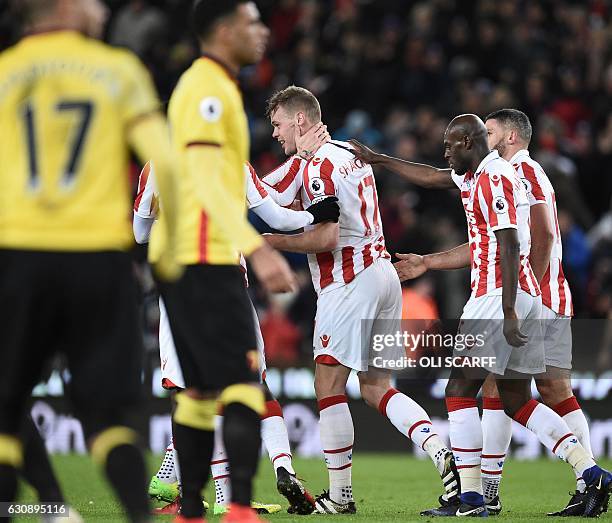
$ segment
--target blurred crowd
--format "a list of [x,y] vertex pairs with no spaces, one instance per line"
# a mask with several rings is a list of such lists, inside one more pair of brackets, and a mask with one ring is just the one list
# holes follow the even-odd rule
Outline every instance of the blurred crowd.
[[[556,187],[560,226],[564,243],[564,268],[572,287],[576,316],[606,318],[612,308],[612,4],[611,0],[496,1],[432,0],[412,3],[404,0],[258,0],[258,5],[272,33],[266,60],[244,71],[241,79],[252,132],[252,161],[261,176],[283,161],[282,151],[271,138],[271,128],[264,116],[265,100],[275,91],[292,83],[311,89],[321,101],[324,119],[336,140],[356,138],[374,148],[405,159],[443,166],[442,135],[451,116],[468,111],[483,116],[502,107],[518,107],[530,116],[535,131],[530,151],[542,164]],[[179,75],[198,54],[184,17],[191,0],[155,1],[116,2],[108,34],[109,42],[130,47],[140,55],[152,71],[163,100],[167,100]],[[425,253],[452,247],[465,241],[465,219],[456,193],[420,190],[386,172],[376,172],[382,216],[389,251]],[[254,281],[250,289],[258,307],[270,363],[287,367],[310,357],[315,300],[304,256],[289,256],[300,276],[301,290],[294,296],[266,297]],[[404,314],[408,318],[458,317],[469,292],[467,270],[427,275],[406,286]],[[268,229],[253,216],[253,221],[262,232]]]
[[[271,128],[264,116],[265,100],[276,90],[292,83],[308,88],[320,99],[324,120],[335,139],[356,138],[378,150],[410,160],[443,166],[442,135],[451,116],[468,111],[483,116],[502,107],[517,107],[528,114],[534,127],[531,154],[542,164],[555,186],[564,246],[564,269],[572,288],[577,317],[612,317],[612,0],[427,0],[256,0],[271,33],[270,49],[262,63],[244,70],[241,79],[252,134],[252,162],[261,176],[283,161],[282,151],[271,138]],[[107,34],[108,42],[134,49],[150,68],[163,100],[167,100],[180,74],[199,53],[190,33],[187,13],[192,0],[110,0],[112,13]],[[456,194],[421,190],[386,172],[376,172],[383,222],[389,251],[425,253],[451,247],[465,241],[465,219]],[[250,287],[260,312],[269,361],[279,365],[291,365],[310,355],[315,300],[304,256],[289,256],[303,284],[295,296],[265,297],[255,282]],[[413,318],[458,317],[468,293],[468,273],[463,271],[426,275],[406,287],[405,315]],[[265,225],[253,219],[263,232]]]

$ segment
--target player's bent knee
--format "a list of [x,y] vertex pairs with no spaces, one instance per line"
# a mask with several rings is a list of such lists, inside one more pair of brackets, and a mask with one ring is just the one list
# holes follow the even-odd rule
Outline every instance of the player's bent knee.
[[5,434],[0,434],[0,465],[7,465],[16,468],[21,468],[23,461],[23,450],[21,442],[16,436]]
[[200,430],[213,431],[215,427],[214,422],[218,407],[218,403],[216,398],[198,399],[182,392],[176,395],[176,407],[173,419],[175,423]]
[[263,392],[259,386],[244,384],[235,384],[227,387],[223,390],[219,398],[220,403],[225,407],[231,403],[240,403],[246,406],[261,416],[265,413],[265,400]]
[[91,454],[94,461],[100,465],[104,465],[110,452],[115,448],[125,445],[135,445],[138,440],[138,435],[133,429],[123,426],[114,426],[105,429],[92,439],[91,446]]

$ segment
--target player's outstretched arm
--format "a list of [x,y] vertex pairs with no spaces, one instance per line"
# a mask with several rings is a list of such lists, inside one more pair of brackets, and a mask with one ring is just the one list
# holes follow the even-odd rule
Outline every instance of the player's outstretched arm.
[[269,244],[277,249],[292,252],[311,254],[330,251],[337,247],[339,239],[339,227],[338,223],[329,222],[320,224],[309,230],[302,233],[292,235],[276,234],[265,234],[264,237]]
[[531,245],[529,259],[531,267],[538,283],[542,280],[550,263],[550,257],[554,240],[554,236],[550,222],[548,205],[545,203],[539,203],[530,207],[530,219]]
[[356,140],[349,140],[349,142],[354,148],[354,152],[355,156],[364,162],[373,165],[379,165],[390,171],[395,173],[401,176],[408,181],[414,184],[425,188],[436,189],[442,189],[457,188],[452,179],[450,169],[439,169],[428,165],[411,162],[376,152]]
[[511,345],[517,347],[524,346],[528,339],[520,330],[518,318],[515,309],[518,282],[520,247],[517,230],[512,228],[495,230],[495,233],[499,247],[500,253],[501,272],[502,280],[502,304],[504,316],[504,326],[503,331],[507,342]]
[[429,270],[448,270],[464,268],[470,266],[470,252],[468,242],[447,251],[425,255],[409,254],[396,254],[399,260],[394,265],[401,282],[419,277]]

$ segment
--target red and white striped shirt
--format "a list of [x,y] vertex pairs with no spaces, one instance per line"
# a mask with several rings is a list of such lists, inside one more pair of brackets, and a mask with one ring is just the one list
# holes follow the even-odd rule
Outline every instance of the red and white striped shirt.
[[262,179],[270,196],[283,206],[291,205],[295,199],[299,199],[305,209],[321,199],[331,196],[337,196],[340,205],[339,236],[338,246],[332,251],[307,255],[314,287],[318,294],[349,284],[356,276],[380,257],[391,258],[386,251],[374,175],[371,166],[360,161],[352,154],[350,143],[331,141],[321,147],[308,163],[295,155]]
[[468,235],[471,258],[471,280],[472,296],[477,298],[486,295],[502,295],[500,248],[494,231],[511,228],[517,229],[520,247],[519,288],[533,296],[541,294],[538,285],[529,263],[530,238],[529,225],[529,205],[525,188],[511,164],[499,157],[498,151],[492,151],[483,159],[475,173],[469,172],[463,176],[459,176],[452,172],[453,181],[459,187],[468,225]]
[[543,304],[556,313],[565,316],[573,316],[573,307],[570,288],[562,270],[562,243],[558,220],[555,194],[552,184],[539,163],[532,159],[527,149],[519,150],[509,161],[515,167],[525,186],[530,206],[541,204],[546,204],[548,208],[548,214],[554,237],[550,262],[540,285]]

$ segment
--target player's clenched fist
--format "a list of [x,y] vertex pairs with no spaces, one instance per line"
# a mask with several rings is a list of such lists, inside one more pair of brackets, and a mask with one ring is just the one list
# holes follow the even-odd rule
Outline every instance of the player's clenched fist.
[[293,291],[297,289],[297,282],[295,277],[284,257],[265,243],[249,256],[249,260],[257,277],[267,291],[276,293]]
[[328,197],[318,202],[311,205],[306,211],[313,215],[314,220],[313,220],[312,224],[316,224],[328,221],[336,223],[338,222],[340,213],[340,208],[338,204],[338,198],[333,196],[332,197]]
[[427,267],[423,256],[415,254],[396,254],[400,261],[394,263],[394,266],[401,282],[419,277],[427,271]]

